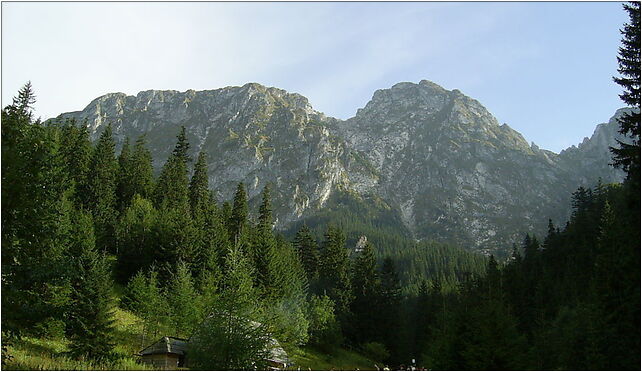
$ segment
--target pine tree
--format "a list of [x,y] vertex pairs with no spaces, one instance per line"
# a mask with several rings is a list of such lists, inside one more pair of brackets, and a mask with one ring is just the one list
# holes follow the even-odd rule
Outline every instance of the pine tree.
[[112,129],[111,125],[107,125],[100,137],[94,150],[88,180],[90,197],[89,201],[91,210],[94,218],[97,246],[100,250],[114,252],[114,228],[117,216],[116,206],[116,194],[118,163],[115,156],[115,144],[112,135]]

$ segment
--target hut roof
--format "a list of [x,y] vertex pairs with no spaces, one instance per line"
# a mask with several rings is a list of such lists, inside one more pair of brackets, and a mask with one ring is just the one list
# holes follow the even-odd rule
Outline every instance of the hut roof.
[[284,364],[289,363],[289,359],[287,354],[283,348],[282,348],[277,340],[273,338],[271,338],[268,344],[268,348],[269,354],[267,360],[275,362]]
[[150,345],[139,352],[140,355],[165,354],[172,353],[174,354],[185,355],[187,347],[187,340],[179,338],[165,336],[167,337],[163,337],[156,342]]

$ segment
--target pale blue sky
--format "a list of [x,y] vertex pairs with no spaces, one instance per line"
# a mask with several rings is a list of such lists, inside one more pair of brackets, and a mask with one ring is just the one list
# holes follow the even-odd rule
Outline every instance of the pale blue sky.
[[611,78],[617,70],[616,56],[620,38],[618,29],[628,20],[619,2],[529,3],[96,3],[2,3],[2,102],[3,108],[26,80],[31,80],[38,97],[36,112],[42,119],[84,108],[93,98],[112,91],[133,94],[146,89],[204,90],[255,82],[306,95],[314,108],[331,116],[347,119],[370,100],[374,91],[404,81],[431,80],[449,90],[457,89],[478,100],[500,121],[520,131],[528,141],[557,152],[591,135],[596,124],[607,121],[622,104],[617,96],[621,91]]

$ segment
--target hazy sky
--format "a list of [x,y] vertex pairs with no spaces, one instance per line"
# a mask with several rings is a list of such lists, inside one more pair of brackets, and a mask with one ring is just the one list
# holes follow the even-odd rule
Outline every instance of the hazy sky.
[[346,119],[367,103],[376,89],[387,88],[398,82],[428,79],[450,90],[457,89],[481,102],[502,123],[507,123],[542,148],[558,151],[591,135],[596,124],[607,121],[622,104],[619,100],[620,89],[610,78],[617,73],[616,57],[620,39],[619,28],[628,20],[619,3],[486,3],[50,3],[2,3],[2,102],[3,108],[27,80],[31,80],[37,95],[36,114],[45,119],[67,111],[81,110],[96,96],[111,92],[133,94],[146,89],[203,90],[255,82],[306,95],[314,108],[330,116]]

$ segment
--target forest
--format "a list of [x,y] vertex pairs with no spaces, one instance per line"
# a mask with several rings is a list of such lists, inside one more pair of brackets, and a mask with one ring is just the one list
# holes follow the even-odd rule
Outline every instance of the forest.
[[[269,185],[262,191],[259,209],[250,211],[246,186],[239,182],[233,200],[217,201],[208,185],[207,159],[203,153],[191,160],[184,127],[178,131],[173,152],[157,175],[144,137],[128,139],[117,154],[111,126],[107,126],[93,143],[86,123],[42,121],[33,117],[34,91],[28,82],[2,112],[2,369],[26,368],[16,362],[15,347],[35,338],[65,341],[56,357],[95,364],[70,364],[73,369],[145,369],[121,348],[116,323],[127,313],[139,350],[166,335],[189,340],[189,368],[204,370],[265,370],[267,345],[273,337],[291,354],[302,348],[330,353],[342,348],[367,356],[373,368],[457,370],[632,370],[640,368],[640,63],[639,1],[624,6],[632,20],[623,29],[623,44],[618,58],[621,77],[614,80],[625,90],[621,97],[626,105],[638,109],[620,118],[620,132],[632,140],[612,150],[614,164],[628,174],[623,184],[601,184],[573,192],[571,219],[558,227],[550,219],[547,235],[540,237],[529,234],[513,245],[511,257],[501,261],[442,243],[411,240],[394,221],[376,219],[367,202],[327,212],[324,216],[299,224],[289,232],[275,231]],[[340,195],[344,206],[356,201]],[[50,369],[41,365],[30,369]]]

